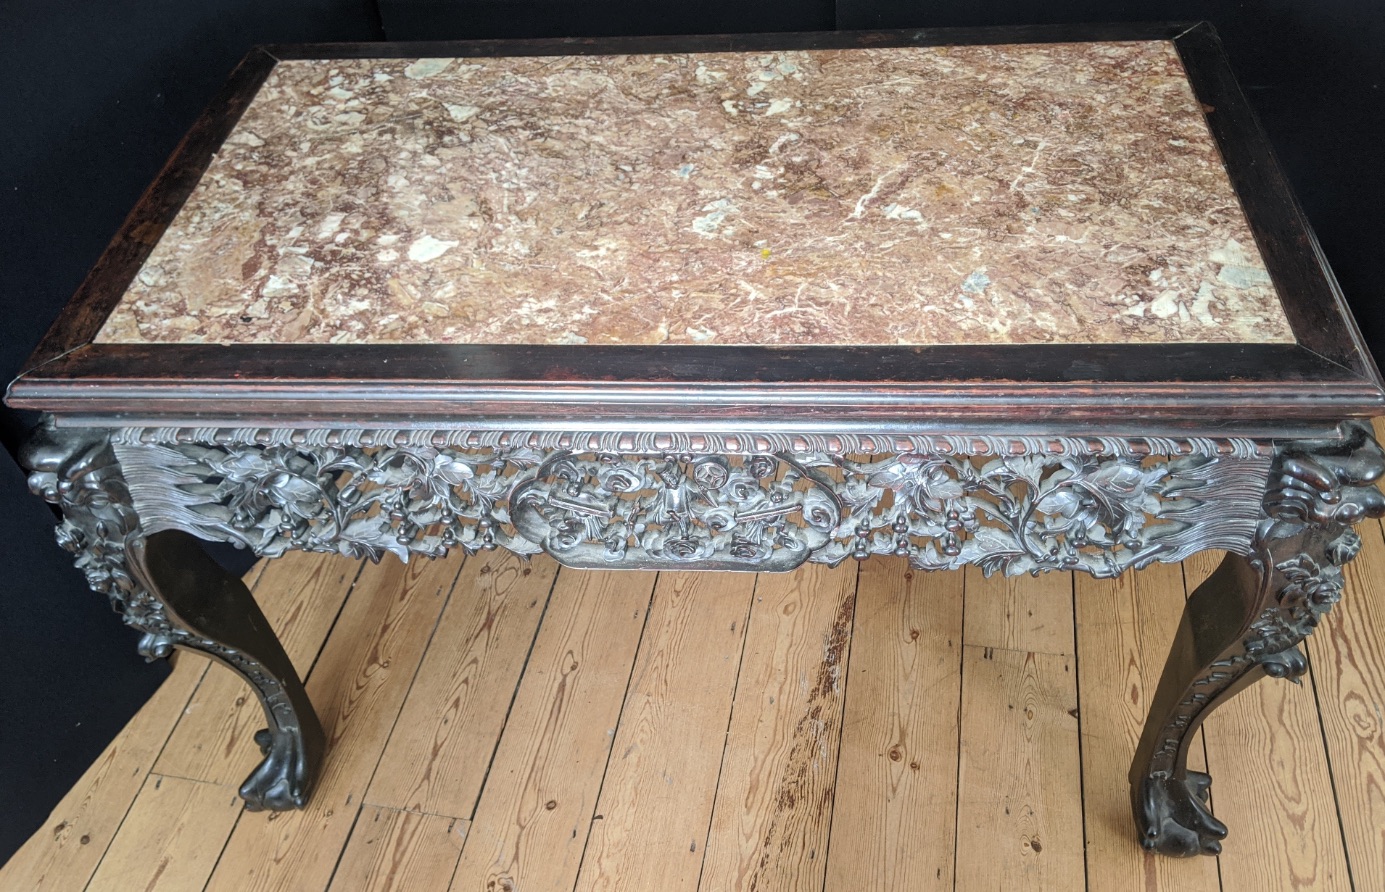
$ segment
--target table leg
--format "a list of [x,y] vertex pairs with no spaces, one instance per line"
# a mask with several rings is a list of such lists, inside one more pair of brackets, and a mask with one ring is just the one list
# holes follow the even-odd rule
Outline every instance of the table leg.
[[266,757],[239,790],[249,809],[285,810],[305,805],[325,750],[325,736],[292,664],[248,589],[209,558],[191,535],[175,529],[147,534],[141,527],[107,431],[95,429],[58,429],[49,422],[37,430],[21,452],[20,461],[30,470],[29,487],[62,510],[63,518],[58,530],[59,543],[72,552],[93,589],[106,593],[127,623],[143,632],[139,650],[149,659],[166,657],[175,646],[205,653],[233,670],[252,686],[264,709],[269,726],[254,736]]
[[1248,556],[1231,554],[1189,599],[1152,704],[1130,774],[1133,811],[1145,848],[1168,855],[1217,854],[1228,829],[1209,812],[1206,802],[1211,777],[1187,769],[1188,746],[1196,729],[1213,709],[1265,675],[1296,680],[1308,667],[1298,646],[1342,593],[1342,566],[1358,553],[1360,540],[1350,525],[1364,518],[1385,515],[1385,499],[1372,483],[1385,471],[1385,457],[1366,424],[1344,423],[1342,439],[1279,443],[1266,488],[1257,534]]

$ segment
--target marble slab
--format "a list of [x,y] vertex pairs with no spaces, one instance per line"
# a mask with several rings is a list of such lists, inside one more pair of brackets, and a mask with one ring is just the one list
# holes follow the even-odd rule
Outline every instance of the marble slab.
[[1076,343],[1292,342],[1294,337],[1172,43],[1146,42],[611,56],[285,61],[278,64],[97,337],[105,343],[353,343],[899,345]]

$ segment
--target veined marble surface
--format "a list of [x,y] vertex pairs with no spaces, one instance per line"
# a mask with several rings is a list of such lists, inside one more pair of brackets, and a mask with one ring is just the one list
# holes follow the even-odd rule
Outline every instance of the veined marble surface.
[[1292,333],[1175,51],[1167,41],[738,53],[456,59],[287,61],[279,63],[101,331],[101,342],[897,345],[1008,343],[1292,342]]

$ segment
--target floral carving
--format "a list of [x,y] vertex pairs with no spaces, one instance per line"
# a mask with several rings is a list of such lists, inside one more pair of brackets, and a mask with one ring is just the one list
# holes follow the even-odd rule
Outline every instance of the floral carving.
[[839,495],[848,509],[834,543],[814,558],[829,561],[847,553],[859,559],[872,554],[905,554],[915,566],[926,569],[955,568],[971,562],[986,571],[1011,575],[1049,570],[1083,570],[1098,576],[1112,576],[1155,560],[1178,560],[1204,547],[1244,548],[1253,529],[1253,515],[1244,504],[1225,502],[1215,509],[1198,495],[1256,480],[1256,464],[1192,456],[1157,462],[1142,462],[1132,458],[1083,455],[1002,457],[984,461],[966,457],[906,454],[868,464],[832,458],[847,474]]
[[257,553],[273,556],[291,549],[335,552],[377,560],[390,551],[406,560],[412,552],[434,557],[457,545],[471,551],[504,546],[521,553],[533,553],[537,547],[508,533],[508,497],[520,475],[536,467],[542,455],[530,449],[463,451],[411,445],[379,448],[234,445],[117,446],[135,497],[150,529],[179,528],[249,547]]
[[828,482],[784,456],[690,456],[632,457],[612,455],[581,456],[559,453],[547,461],[532,480],[515,490],[513,513],[517,530],[563,562],[576,566],[667,566],[786,570],[798,565],[827,542],[840,517],[840,508]]
[[[504,547],[526,555],[543,549],[577,566],[670,566],[784,570],[807,560],[830,563],[877,554],[903,555],[919,568],[955,568],[973,562],[987,572],[1018,573],[1076,569],[1107,577],[1156,560],[1175,561],[1205,547],[1245,551],[1255,531],[1255,506],[1269,458],[1234,443],[1221,455],[1208,442],[1174,459],[1141,458],[1135,445],[1093,441],[1103,454],[1075,451],[1075,440],[1056,455],[967,456],[905,451],[857,461],[837,451],[760,453],[661,452],[642,454],[538,448],[531,434],[490,435],[494,445],[469,448],[445,445],[453,435],[367,435],[312,431],[296,437],[256,431],[256,442],[229,442],[224,432],[208,432],[207,441],[125,432],[115,443],[146,526],[181,529],[235,542],[272,556],[291,548],[378,557]],[[556,438],[574,444],[592,439],[574,434]],[[1009,441],[995,439],[978,444],[996,450]]]

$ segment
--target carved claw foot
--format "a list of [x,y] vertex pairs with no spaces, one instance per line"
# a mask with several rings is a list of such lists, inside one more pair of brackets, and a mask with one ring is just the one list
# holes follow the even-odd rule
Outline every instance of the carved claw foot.
[[262,729],[253,736],[265,757],[240,787],[239,794],[245,800],[248,811],[285,811],[305,806],[313,780],[304,749],[296,735],[282,734],[277,737],[268,729]]
[[1218,854],[1221,850],[1220,841],[1227,836],[1227,827],[1211,814],[1206,805],[1212,777],[1202,772],[1186,771],[1186,778],[1168,777],[1147,777],[1142,785],[1135,810],[1143,847],[1147,850],[1162,854],[1184,857],[1200,854]]
[[1261,519],[1246,554],[1229,553],[1219,568],[1189,596],[1131,768],[1132,804],[1144,847],[1171,856],[1218,852],[1228,829],[1206,809],[1209,776],[1187,770],[1189,743],[1208,713],[1262,677],[1296,680],[1307,670],[1307,659],[1299,646],[1341,595],[1344,579],[1341,567],[1359,551],[1361,541],[1349,526],[1365,518],[1385,516],[1385,496],[1373,485],[1385,472],[1385,455],[1366,424],[1343,422],[1336,439],[1278,442],[1261,503]]

